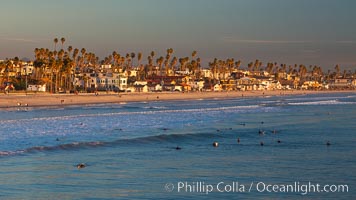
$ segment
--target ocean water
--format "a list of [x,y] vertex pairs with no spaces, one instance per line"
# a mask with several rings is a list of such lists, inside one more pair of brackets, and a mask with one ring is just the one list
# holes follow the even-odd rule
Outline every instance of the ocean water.
[[[218,199],[356,199],[356,97],[355,93],[248,98],[177,101],[137,102],[114,104],[59,107],[13,108],[0,110],[0,199]],[[80,163],[85,163],[86,167],[79,169],[75,166]],[[213,147],[213,142],[219,142],[219,147]]]

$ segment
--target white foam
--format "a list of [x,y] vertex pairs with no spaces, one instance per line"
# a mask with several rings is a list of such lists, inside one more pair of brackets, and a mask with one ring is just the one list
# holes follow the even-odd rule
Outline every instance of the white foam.
[[3,123],[9,123],[23,121],[23,122],[36,120],[37,121],[43,121],[62,120],[66,120],[75,118],[86,117],[110,116],[127,115],[147,114],[168,113],[172,113],[199,112],[219,111],[232,110],[246,110],[255,109],[261,106],[257,105],[250,105],[248,106],[230,106],[224,107],[202,108],[186,109],[176,110],[151,110],[147,111],[127,112],[103,113],[99,114],[95,113],[96,114],[89,114],[73,115],[65,116],[47,117],[43,117],[27,119],[13,120],[0,120],[0,124]]
[[355,98],[356,96],[356,95],[349,95],[351,96],[347,96],[343,97],[341,96],[337,96],[321,97],[312,97],[308,96],[297,98],[299,97],[295,98],[293,98],[285,99],[288,101],[304,101],[311,100],[318,101],[318,100],[320,101],[325,100],[323,101],[327,100],[331,100],[344,99]]
[[289,103],[287,104],[292,105],[340,105],[355,104],[356,102],[341,102],[337,100],[327,100],[325,101],[317,101],[305,102]]

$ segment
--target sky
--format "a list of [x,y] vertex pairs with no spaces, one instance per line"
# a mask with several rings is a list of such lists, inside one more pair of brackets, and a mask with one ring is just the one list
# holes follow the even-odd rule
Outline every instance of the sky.
[[204,65],[216,58],[221,59],[232,58],[242,61],[243,66],[258,58],[264,65],[268,62],[275,62],[290,65],[298,64],[311,65],[317,65],[330,70],[338,63],[343,69],[356,70],[356,0],[350,0],[59,0],[0,0],[0,59],[17,57],[21,58],[25,57],[34,59],[34,48],[54,48],[53,39],[64,37],[66,41],[64,47],[70,45],[77,49],[85,48],[89,51],[94,53],[102,59],[115,51],[123,55],[133,52],[142,52],[144,60],[153,49],[157,55],[164,55],[167,48],[173,48],[175,56],[180,57],[190,56],[192,51],[196,50]]

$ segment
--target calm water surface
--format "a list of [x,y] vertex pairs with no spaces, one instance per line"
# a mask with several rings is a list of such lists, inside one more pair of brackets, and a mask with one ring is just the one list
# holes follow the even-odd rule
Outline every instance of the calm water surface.
[[[356,95],[352,93],[337,94],[273,97],[215,100],[164,101],[137,103],[62,107],[6,109],[0,110],[0,199],[218,199],[354,199],[356,195]],[[263,189],[262,185],[302,185],[310,183],[316,185],[348,185],[348,192],[311,192],[307,191],[269,192]],[[79,163],[85,163],[87,167],[80,170],[75,166]],[[240,191],[233,191],[230,186],[234,183]],[[215,140],[220,144],[216,149],[211,145]],[[211,186],[213,190],[206,195],[206,189]],[[328,140],[332,145],[326,146]],[[175,150],[178,145],[181,149]]]

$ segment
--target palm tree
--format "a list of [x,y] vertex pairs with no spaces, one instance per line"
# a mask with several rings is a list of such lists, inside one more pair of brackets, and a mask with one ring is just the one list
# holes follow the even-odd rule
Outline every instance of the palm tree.
[[130,55],[131,59],[131,69],[133,66],[133,62],[135,57],[135,53],[133,51]]
[[73,48],[72,46],[68,46],[68,48],[67,49],[69,54],[72,52]]
[[6,69],[7,82],[10,82],[10,78],[9,77],[10,71],[12,71],[13,65],[13,63],[11,59],[6,59],[5,64],[5,68],[6,66],[5,71]]
[[299,71],[300,77],[302,80],[307,72],[307,68],[303,65],[299,65]]
[[348,71],[344,70],[343,73],[342,78],[346,78],[346,74],[348,74],[346,72]]
[[138,52],[137,58],[138,62],[138,66],[140,66],[140,64],[142,57],[142,53],[140,52]]
[[340,68],[338,64],[335,66],[336,75],[336,79],[339,75],[340,73]]
[[251,72],[253,67],[253,63],[251,62],[249,63],[248,64],[248,68],[249,72]]
[[58,42],[58,38],[54,38],[54,49],[56,52],[56,46]]
[[172,55],[174,51],[172,48],[168,48],[170,49],[167,49],[167,55]]
[[179,71],[183,71],[184,69],[184,58],[179,58],[180,67]]
[[[4,61],[0,61],[0,72],[6,69],[6,66]],[[3,85],[3,80],[4,82],[3,78],[4,79],[2,75],[0,81],[1,79],[0,84],[1,85]]]
[[197,78],[200,79],[201,77],[201,60],[199,57],[196,59],[198,72]]
[[241,65],[241,60],[239,60],[235,62],[235,66],[238,71]]
[[169,72],[169,60],[167,59],[163,61],[165,62],[164,63],[165,75],[168,76]]
[[112,54],[112,59],[113,67],[117,66],[116,65],[116,63],[117,57],[118,55],[116,51],[113,51]]
[[141,65],[142,53],[140,52],[138,52],[137,57],[138,62],[137,67],[138,65],[137,69],[138,67],[138,80],[142,80],[143,78],[144,71],[144,67],[142,66]]
[[86,52],[86,50],[87,49],[83,48],[81,50],[82,57],[81,55],[81,68],[83,71],[84,67],[84,60]]
[[217,79],[217,68],[218,62],[217,58],[214,58],[213,62],[211,62],[210,61],[209,66],[213,74],[213,78],[214,80]]
[[65,38],[63,37],[61,38],[61,42],[62,48],[60,49],[63,49],[63,45],[65,41]]
[[153,71],[153,60],[151,56],[149,56],[147,57],[148,63],[146,77],[144,78],[147,78],[148,74],[152,75]]
[[197,55],[197,51],[194,50],[192,53],[192,58],[193,60],[196,55]]
[[57,60],[55,66],[56,71],[55,84],[55,91],[53,92],[57,93],[58,91],[58,86],[59,78],[62,66],[63,66],[63,60],[64,52],[62,48],[58,53],[57,58]]
[[273,63],[267,63],[267,67],[266,65],[265,70],[270,74],[271,74],[273,70],[273,65],[274,67]]
[[170,64],[173,72],[173,74],[175,74],[177,61],[178,61],[177,57],[173,57],[173,58]]
[[260,62],[258,59],[256,59],[254,64],[253,65],[253,69],[252,70],[256,72],[257,71],[259,70]]
[[53,52],[50,52],[48,55],[48,66],[50,70],[50,78],[49,82],[50,86],[49,85],[50,89],[50,92],[53,93],[53,73],[56,63],[55,55],[56,56]]
[[162,56],[156,60],[157,65],[158,63],[158,68],[156,68],[156,76],[158,73],[157,69],[158,70],[160,71],[160,76],[162,76],[162,64],[164,60],[164,59]]

